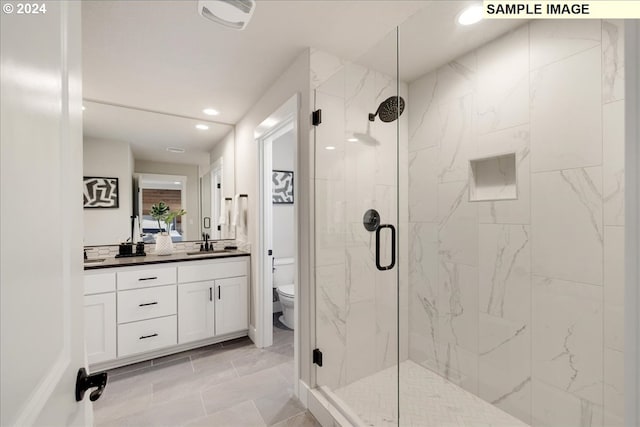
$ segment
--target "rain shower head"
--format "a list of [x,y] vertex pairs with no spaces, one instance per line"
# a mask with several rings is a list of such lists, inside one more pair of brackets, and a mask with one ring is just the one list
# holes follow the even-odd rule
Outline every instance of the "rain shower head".
[[392,122],[398,118],[403,112],[405,107],[405,102],[403,98],[399,96],[393,96],[388,98],[381,103],[378,108],[374,114],[370,113],[369,116],[369,121],[374,121],[376,116],[378,116],[382,122]]

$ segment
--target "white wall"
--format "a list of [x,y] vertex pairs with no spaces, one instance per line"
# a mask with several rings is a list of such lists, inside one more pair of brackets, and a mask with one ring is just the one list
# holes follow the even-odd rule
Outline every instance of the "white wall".
[[[531,425],[622,425],[623,410],[624,196],[624,79],[622,21],[579,20],[575,21],[534,21],[411,82],[409,94],[410,134],[409,148],[410,282],[410,357]],[[516,154],[518,200],[469,202],[468,160],[511,152]]]
[[[295,229],[294,214],[294,204],[273,204],[273,252],[275,258],[291,258],[295,257],[295,240],[294,233]],[[296,180],[294,152],[294,137],[293,130],[283,135],[279,138],[273,141],[272,150],[272,169],[277,170],[294,171],[294,188],[296,184]]]
[[213,148],[210,153],[211,164],[212,164],[222,157],[223,161],[223,188],[222,188],[224,197],[229,197],[233,198],[235,194],[235,130],[232,130],[218,143]]
[[135,173],[163,174],[170,175],[181,175],[187,177],[186,194],[186,205],[184,208],[188,213],[183,217],[187,225],[186,240],[197,240],[201,238],[200,217],[200,211],[199,174],[198,165],[156,162],[141,160],[137,159],[134,168]]
[[[281,75],[261,98],[257,100],[253,107],[236,125],[236,192],[248,194],[247,207],[248,229],[237,229],[237,239],[251,243],[254,258],[258,240],[258,203],[259,199],[258,186],[258,148],[254,136],[254,131],[261,122],[297,93],[300,97],[298,137],[298,167],[297,181],[300,189],[298,196],[300,219],[298,233],[299,286],[297,302],[300,315],[298,322],[300,354],[299,353],[301,379],[311,384],[310,355],[310,335],[313,328],[309,318],[311,299],[309,283],[311,279],[309,265],[312,258],[310,243],[311,233],[310,228],[312,212],[310,206],[313,196],[309,178],[311,173],[309,140],[310,122],[310,91],[309,50],[305,49]],[[251,295],[250,324],[255,326],[256,310],[256,281],[259,276],[257,258],[251,262]]]
[[119,207],[115,209],[84,209],[84,246],[116,244],[125,241],[131,234],[132,192],[132,179],[134,167],[133,155],[129,143],[118,141],[110,141],[91,138],[85,138],[83,156],[83,176],[114,177],[119,178]]

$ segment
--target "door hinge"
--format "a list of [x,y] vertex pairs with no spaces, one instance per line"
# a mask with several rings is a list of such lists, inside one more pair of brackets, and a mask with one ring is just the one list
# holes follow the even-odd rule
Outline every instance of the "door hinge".
[[268,251],[268,256],[274,255],[273,254],[273,252],[270,248]]
[[217,183],[217,188],[220,189],[221,188],[221,184],[219,183]]
[[323,355],[319,348],[318,350],[317,348],[313,350],[313,360],[312,358],[313,363],[321,367],[322,367],[323,363]]
[[217,228],[218,231],[221,231],[221,225],[218,225]]
[[312,112],[312,124],[313,126],[317,126],[322,123],[322,113],[321,109],[319,109]]

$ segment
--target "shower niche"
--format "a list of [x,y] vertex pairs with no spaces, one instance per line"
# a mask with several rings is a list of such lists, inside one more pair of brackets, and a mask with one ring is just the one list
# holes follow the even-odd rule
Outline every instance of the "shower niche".
[[517,199],[516,161],[516,157],[515,153],[509,153],[483,158],[470,160],[469,173],[469,201],[486,201],[513,200]]

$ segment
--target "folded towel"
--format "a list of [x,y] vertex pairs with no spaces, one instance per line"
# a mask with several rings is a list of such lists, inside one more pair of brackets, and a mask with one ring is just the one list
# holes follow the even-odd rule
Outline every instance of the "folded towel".
[[240,206],[241,200],[240,194],[239,193],[235,195],[233,202],[233,208],[231,226],[235,227],[239,224],[240,220],[241,210]]

